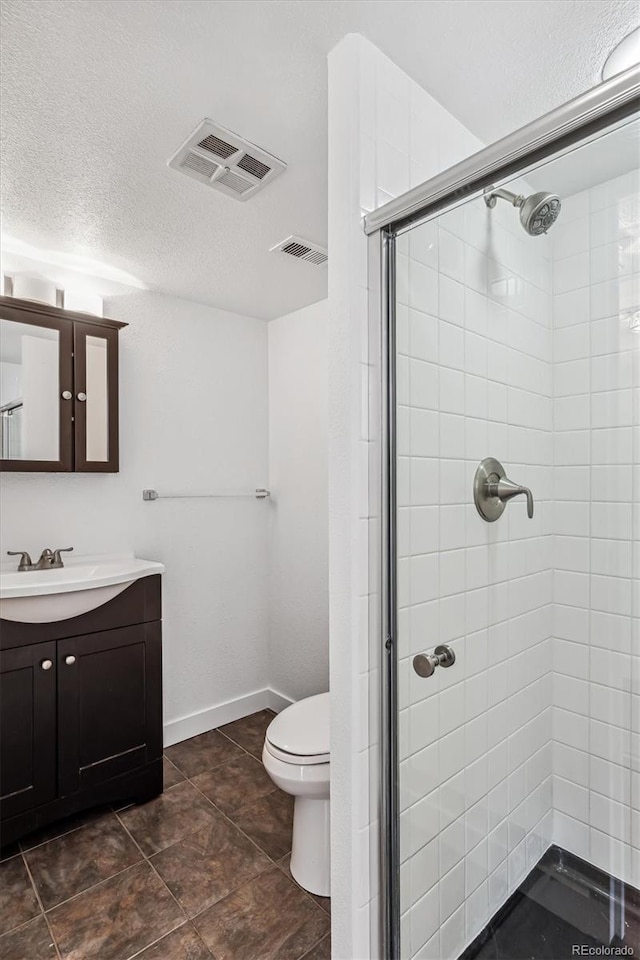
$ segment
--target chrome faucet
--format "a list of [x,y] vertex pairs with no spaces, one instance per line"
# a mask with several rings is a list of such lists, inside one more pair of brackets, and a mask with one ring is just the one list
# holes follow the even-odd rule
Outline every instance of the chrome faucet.
[[7,551],[8,555],[21,557],[18,567],[18,572],[23,572],[63,568],[64,564],[61,557],[61,552],[69,552],[73,550],[73,546],[69,548],[57,548],[52,551],[49,547],[43,550],[39,559],[36,563],[33,563],[29,553],[25,551]]
[[489,522],[497,520],[502,514],[508,502],[514,497],[521,495],[525,496],[527,501],[527,513],[530,520],[534,516],[534,502],[531,490],[527,487],[515,483],[506,477],[506,473],[501,463],[493,458],[487,458],[480,463],[476,471],[474,479],[474,501],[477,509],[482,518]]

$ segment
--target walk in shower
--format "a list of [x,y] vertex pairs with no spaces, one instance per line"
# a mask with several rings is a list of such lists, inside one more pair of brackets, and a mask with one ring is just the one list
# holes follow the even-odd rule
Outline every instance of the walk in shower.
[[567,958],[606,947],[640,951],[640,239],[640,69],[619,76],[368,216],[371,248],[381,250],[383,393],[382,693],[381,874],[385,958]]

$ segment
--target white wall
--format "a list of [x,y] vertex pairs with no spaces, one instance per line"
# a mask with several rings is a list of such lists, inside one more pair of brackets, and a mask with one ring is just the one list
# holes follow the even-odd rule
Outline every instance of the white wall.
[[640,336],[629,329],[630,316],[640,308],[640,267],[637,246],[640,179],[637,172],[598,185],[563,201],[562,216],[553,229],[554,331],[555,500],[555,679],[554,766],[555,842],[636,886],[640,885],[640,660],[640,448],[637,431],[640,424]]
[[329,689],[328,636],[327,418],[328,412],[327,379],[327,301],[323,301],[268,323],[269,379],[269,481],[271,492],[269,551],[269,682],[271,687],[288,698],[294,700]]
[[[37,556],[43,547],[74,546],[78,555],[129,550],[167,565],[163,581],[165,709],[166,738],[176,740],[216,725],[210,708],[266,688],[268,673],[268,554],[269,500],[162,500],[144,504],[141,490],[149,486],[168,493],[247,491],[268,485],[267,324],[189,302],[146,293],[138,293],[105,301],[105,314],[130,323],[121,333],[120,388],[120,474],[3,474],[1,491],[2,550],[24,548]],[[172,725],[176,720],[203,711],[192,723]]]

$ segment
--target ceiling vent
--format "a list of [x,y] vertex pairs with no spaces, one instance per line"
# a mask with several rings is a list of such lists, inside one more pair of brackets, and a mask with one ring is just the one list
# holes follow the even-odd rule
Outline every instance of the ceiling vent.
[[280,253],[292,258],[309,263],[316,266],[324,267],[328,261],[328,253],[325,248],[296,236],[290,236],[270,249],[270,252]]
[[246,201],[286,169],[286,164],[270,154],[205,118],[168,162],[169,166],[204,184],[239,200]]

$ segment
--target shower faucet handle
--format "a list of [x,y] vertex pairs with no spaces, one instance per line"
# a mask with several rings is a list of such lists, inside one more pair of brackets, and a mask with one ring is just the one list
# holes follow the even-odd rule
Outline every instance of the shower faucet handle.
[[534,516],[534,500],[531,490],[527,487],[515,483],[506,477],[506,473],[501,463],[493,458],[487,458],[479,464],[474,477],[474,501],[479,514],[488,522],[492,522],[498,519],[503,513],[507,503],[513,498],[520,495],[525,495],[527,502],[527,513],[530,520]]
[[533,518],[534,510],[533,496],[531,490],[527,487],[517,484],[505,477],[493,482],[490,481],[487,486],[487,491],[489,496],[496,497],[503,502],[507,502],[514,497],[520,495],[525,495],[527,500],[527,512],[529,519]]

